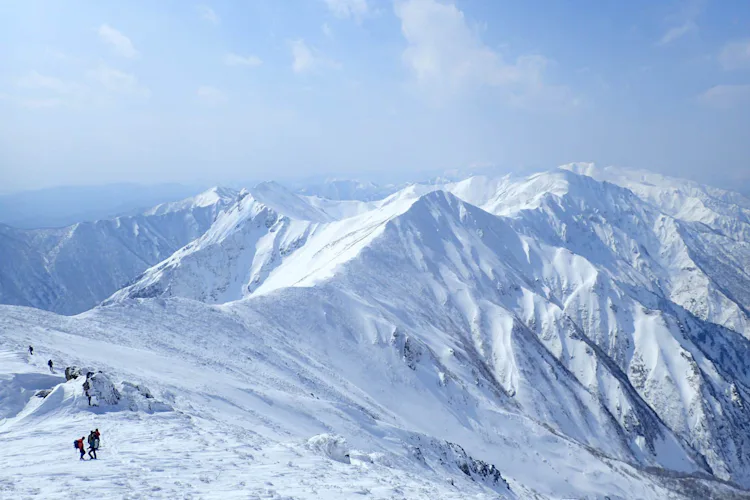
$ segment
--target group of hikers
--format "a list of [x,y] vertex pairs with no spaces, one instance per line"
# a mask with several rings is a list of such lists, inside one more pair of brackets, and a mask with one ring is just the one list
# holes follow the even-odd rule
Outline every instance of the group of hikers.
[[[99,449],[100,439],[100,432],[98,428],[91,431],[87,439],[87,442],[89,447],[88,454],[90,459],[97,459],[96,451]],[[74,445],[75,449],[79,450],[80,454],[80,460],[85,460],[85,456],[86,450],[84,443],[84,436],[79,439],[74,441]]]
[[[47,363],[51,373],[54,373],[53,365],[53,361],[50,359]],[[34,350],[33,346],[29,345],[28,349],[29,355],[33,355],[34,354]]]
[[[100,441],[100,432],[98,428],[91,431],[88,438],[82,437],[74,441],[74,447],[80,452],[80,460],[85,460],[86,448],[84,442],[86,441],[88,445],[88,451],[89,459],[97,459],[96,451],[99,449]],[[86,382],[84,384],[85,393],[88,398],[89,405],[91,405],[91,396],[89,390],[89,378],[94,373],[88,373]],[[54,373],[53,366],[53,361],[50,359],[47,363],[51,372]],[[30,344],[28,348],[29,355],[34,355],[34,348]]]

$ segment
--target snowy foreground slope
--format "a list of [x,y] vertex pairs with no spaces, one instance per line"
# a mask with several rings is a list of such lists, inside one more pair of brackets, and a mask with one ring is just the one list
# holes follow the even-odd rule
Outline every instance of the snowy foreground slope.
[[[14,498],[77,498],[94,493],[100,498],[549,498],[747,498],[741,490],[715,480],[630,465],[565,436],[528,416],[494,388],[486,373],[470,374],[478,380],[463,380],[472,365],[458,352],[434,360],[435,353],[403,354],[408,341],[382,328],[372,307],[351,303],[352,309],[332,307],[352,298],[332,288],[311,296],[311,288],[282,291],[279,296],[215,307],[184,299],[156,300],[102,308],[71,318],[27,308],[0,305],[0,434],[4,446],[0,459],[0,494]],[[50,375],[44,363],[50,357],[60,365],[78,365],[112,381],[116,391],[101,389],[98,407],[89,407],[83,394],[82,377],[66,382],[60,371]],[[104,432],[98,461],[80,463],[70,442],[95,427]],[[23,353],[29,343],[37,348],[33,357]],[[269,323],[266,317],[286,318],[282,323]],[[44,399],[34,395],[40,390],[51,391]],[[295,307],[309,302],[308,310]],[[362,316],[364,306],[372,315]]]
[[[55,497],[97,486],[116,496],[175,497],[437,498],[750,498],[750,391],[747,274],[750,265],[743,198],[716,191],[674,188],[685,195],[681,201],[663,198],[624,172],[601,183],[592,167],[579,165],[525,178],[475,178],[443,185],[413,185],[380,201],[339,201],[295,194],[272,182],[239,194],[202,235],[150,269],[95,309],[71,318],[22,307],[0,306],[0,434],[14,444],[10,468],[0,467],[0,490],[32,495],[41,477],[66,476],[67,485],[38,492]],[[75,364],[101,373],[101,405],[92,411],[82,394],[82,379],[68,380],[45,373],[44,360],[52,357],[59,367]],[[101,462],[78,464],[69,439],[96,425],[106,433]],[[89,464],[102,474],[96,479],[80,474]],[[24,452],[54,443],[48,455]],[[41,353],[32,357],[22,354],[30,342]],[[710,212],[686,209],[698,199]],[[34,391],[52,389],[45,398],[34,397]]]
[[31,306],[64,314],[75,314],[93,307],[146,269],[167,257],[181,247],[203,234],[211,225],[221,210],[235,201],[236,192],[223,188],[216,188],[183,201],[162,204],[142,214],[92,222],[79,223],[68,227],[51,229],[16,229],[0,224],[0,303]]

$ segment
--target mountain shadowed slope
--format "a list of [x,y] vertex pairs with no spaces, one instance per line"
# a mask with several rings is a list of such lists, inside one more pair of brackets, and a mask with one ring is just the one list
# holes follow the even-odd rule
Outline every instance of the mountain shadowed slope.
[[203,234],[222,210],[235,200],[236,192],[223,188],[216,188],[182,201],[163,204],[138,215],[75,224],[66,228],[22,230],[0,225],[0,303],[30,306],[65,314],[76,314],[91,308],[152,265],[166,258],[181,247]]

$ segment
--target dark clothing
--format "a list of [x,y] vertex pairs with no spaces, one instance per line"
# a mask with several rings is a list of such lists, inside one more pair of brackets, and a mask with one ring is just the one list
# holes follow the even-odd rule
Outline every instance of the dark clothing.
[[29,346],[29,354],[32,355],[33,355],[33,347],[31,346]]
[[99,446],[99,439],[97,435],[93,430],[88,437],[89,451],[89,457],[97,460],[96,451]]
[[91,396],[89,391],[90,389],[90,385],[88,379],[83,383],[83,388],[85,392],[85,394],[88,399],[88,405],[91,406]]
[[54,373],[53,368],[53,364],[52,360],[50,360],[48,361],[48,365],[49,367],[51,372]]

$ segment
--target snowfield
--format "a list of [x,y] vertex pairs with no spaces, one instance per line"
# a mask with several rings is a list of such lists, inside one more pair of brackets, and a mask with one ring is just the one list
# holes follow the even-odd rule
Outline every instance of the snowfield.
[[[748,199],[681,181],[579,164],[528,177],[473,177],[459,182],[409,186],[380,200],[324,199],[322,186],[298,195],[273,182],[226,196],[208,195],[146,212],[145,218],[210,209],[210,225],[93,309],[71,317],[12,304],[0,307],[0,497],[72,498],[87,494],[121,498],[750,498],[750,256]],[[102,432],[100,460],[80,464],[71,443],[97,426]],[[372,187],[341,184],[337,196],[350,199]],[[90,407],[82,384],[90,372],[95,402]],[[78,377],[67,381],[63,369],[76,366]],[[98,260],[96,273],[106,275],[106,266]],[[55,360],[55,374],[46,367],[47,358]]]

